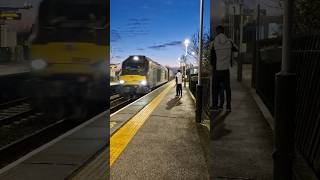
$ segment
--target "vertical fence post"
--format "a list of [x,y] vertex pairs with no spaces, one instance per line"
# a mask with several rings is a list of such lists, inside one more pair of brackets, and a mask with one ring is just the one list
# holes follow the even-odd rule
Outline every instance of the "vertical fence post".
[[242,42],[243,38],[242,33],[243,35],[243,23],[242,8],[242,4],[239,4],[239,11],[240,23],[240,27],[239,31],[240,29],[239,39],[240,43],[239,41],[239,54],[238,61],[237,76],[238,74],[237,79],[240,83],[242,80],[243,59],[242,46]]
[[292,31],[291,32],[292,24],[292,20],[293,0],[284,0],[283,32],[282,64],[281,68],[281,72],[276,75],[275,100],[275,128],[274,151],[273,157],[274,161],[274,170],[273,172],[274,180],[292,180],[293,173],[292,172],[294,149],[294,127],[295,109],[296,81],[296,77],[293,68],[293,63],[290,55],[291,51],[291,47]]

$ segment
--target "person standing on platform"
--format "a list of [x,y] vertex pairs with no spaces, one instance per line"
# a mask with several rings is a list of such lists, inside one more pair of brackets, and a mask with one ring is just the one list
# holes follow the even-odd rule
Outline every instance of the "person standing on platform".
[[[223,104],[218,105],[218,96],[222,94],[226,93],[226,98],[227,104],[226,109],[227,111],[231,111],[231,96],[230,77],[230,73],[231,59],[233,44],[231,40],[224,34],[224,27],[222,26],[217,26],[216,29],[216,36],[214,39],[214,43],[213,43],[216,56],[216,70],[214,76],[213,102],[213,106],[214,110],[217,110],[223,108]],[[221,103],[225,103],[224,102],[221,98],[220,101]],[[222,93],[221,91],[222,88]]]
[[180,70],[178,70],[178,71],[175,78],[176,80],[176,96],[179,97],[177,96],[182,96],[182,74]]

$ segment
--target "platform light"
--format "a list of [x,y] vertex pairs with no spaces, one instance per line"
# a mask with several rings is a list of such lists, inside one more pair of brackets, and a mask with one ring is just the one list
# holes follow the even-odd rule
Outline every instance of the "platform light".
[[140,84],[144,86],[147,85],[147,81],[145,80],[141,81]]
[[47,66],[47,62],[43,60],[39,59],[37,60],[35,60],[31,61],[31,67],[36,70],[40,70],[46,68]]
[[138,61],[139,59],[139,57],[138,56],[134,56],[133,59],[133,60]]
[[126,82],[124,80],[120,80],[120,84],[124,84]]

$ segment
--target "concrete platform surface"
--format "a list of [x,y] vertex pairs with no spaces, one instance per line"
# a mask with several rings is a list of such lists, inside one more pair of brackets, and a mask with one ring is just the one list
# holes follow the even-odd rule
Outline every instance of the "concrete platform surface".
[[[216,114],[211,132],[211,139],[204,136],[204,142],[210,165],[211,179],[218,180],[230,179],[261,180],[269,180],[273,179],[272,175],[273,163],[272,157],[273,147],[273,134],[271,129],[255,101],[250,92],[252,90],[243,82],[238,82],[236,79],[236,67],[231,72],[232,104],[232,113],[221,112],[220,114]],[[210,134],[208,131],[206,134]]]
[[209,179],[208,169],[200,141],[195,122],[194,111],[194,104],[189,94],[184,89],[184,96],[180,99],[175,97],[175,89],[173,88],[165,97],[137,133],[120,156],[111,167],[110,172],[110,179],[122,180],[139,180],[144,179],[149,180],[164,179],[168,180],[173,179],[195,179],[199,180],[204,179]]
[[113,113],[110,118],[110,127],[111,135],[115,132],[124,124],[140,111],[142,109],[152,100],[164,90],[168,85],[169,84],[166,84],[156,89],[150,93],[144,96],[132,103],[126,107],[122,109],[121,109],[117,112]]

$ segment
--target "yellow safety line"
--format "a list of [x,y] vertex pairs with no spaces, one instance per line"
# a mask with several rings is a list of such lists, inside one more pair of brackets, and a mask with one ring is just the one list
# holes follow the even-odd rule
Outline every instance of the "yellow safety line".
[[111,167],[121,154],[134,136],[137,132],[160,103],[161,101],[174,85],[173,81],[170,85],[155,98],[146,106],[132,118],[122,127],[114,134],[111,136],[110,141],[110,167]]

